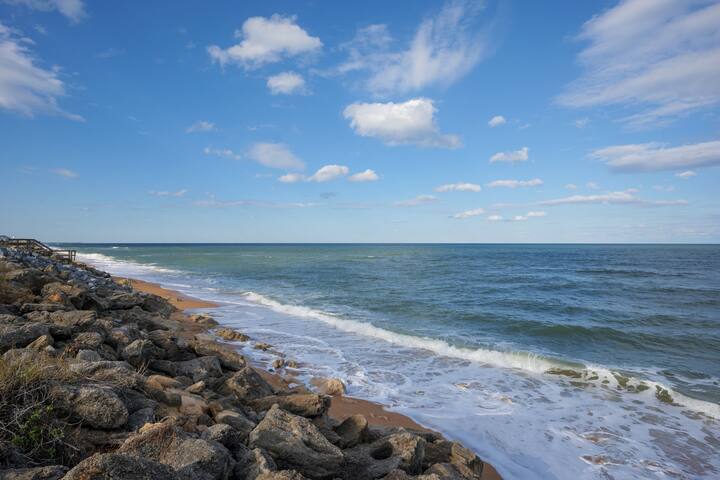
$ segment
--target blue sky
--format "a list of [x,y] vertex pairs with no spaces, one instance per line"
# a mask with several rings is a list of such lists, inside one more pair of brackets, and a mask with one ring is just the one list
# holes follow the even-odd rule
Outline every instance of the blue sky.
[[708,1],[500,2],[97,2],[81,0],[0,0],[0,233],[57,241],[388,242],[719,242],[720,238],[720,117],[720,3]]

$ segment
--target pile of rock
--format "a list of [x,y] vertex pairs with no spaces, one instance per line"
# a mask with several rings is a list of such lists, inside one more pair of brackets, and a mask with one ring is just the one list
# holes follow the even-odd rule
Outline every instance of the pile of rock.
[[[10,435],[0,433],[0,480],[15,479],[249,479],[276,480],[287,479],[479,479],[484,463],[470,451],[433,433],[417,432],[396,428],[370,427],[364,415],[354,415],[339,423],[327,416],[332,397],[302,390],[274,387],[236,351],[207,334],[188,334],[182,316],[165,300],[116,283],[107,274],[88,267],[60,264],[47,258],[5,249],[0,257],[0,370],[33,368],[51,360],[67,374],[46,379],[42,422],[60,424],[66,453],[53,452],[41,458],[32,455],[28,441],[18,441],[18,431]],[[245,335],[223,328],[218,333],[228,340],[249,341]],[[192,318],[195,333],[199,324],[211,328],[217,324],[206,315]],[[344,389],[342,383],[327,384],[325,392],[339,395]]]

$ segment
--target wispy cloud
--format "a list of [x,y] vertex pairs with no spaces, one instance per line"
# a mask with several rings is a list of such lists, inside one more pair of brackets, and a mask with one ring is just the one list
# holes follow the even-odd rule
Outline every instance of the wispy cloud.
[[512,179],[504,180],[496,180],[491,182],[487,184],[488,187],[493,188],[510,188],[512,189],[526,187],[531,187],[543,185],[544,182],[538,178],[528,180],[516,180]]
[[420,195],[411,199],[395,202],[395,206],[404,206],[408,207],[417,206],[423,205],[436,202],[438,198],[432,195]]
[[501,115],[498,115],[493,117],[488,121],[488,125],[492,128],[494,128],[502,125],[506,123],[506,121],[505,117]]
[[627,172],[637,172],[667,170],[674,170],[705,167],[720,165],[720,140],[693,144],[674,147],[668,147],[659,143],[632,144],[612,146],[599,149],[592,152],[589,157],[601,160],[613,170]]
[[50,170],[52,174],[53,173],[59,176],[61,176],[67,178],[75,178],[79,176],[75,171],[65,168],[56,168]]
[[479,2],[461,1],[448,1],[437,15],[428,18],[421,23],[409,45],[401,50],[392,49],[393,40],[385,25],[372,25],[359,29],[354,40],[343,46],[350,56],[337,70],[341,73],[360,71],[369,72],[369,77],[362,82],[363,86],[375,94],[385,95],[415,91],[433,85],[445,86],[453,83],[470,71],[488,52],[487,30],[481,29],[478,24],[482,6]]
[[636,197],[637,190],[633,189],[629,189],[624,191],[618,191],[592,195],[575,195],[538,202],[538,205],[548,206],[589,204],[630,205],[652,207],[679,206],[688,205],[687,201],[682,199],[676,200],[646,200]]
[[450,192],[454,191],[471,192],[479,192],[482,190],[481,186],[476,184],[470,183],[455,183],[453,184],[447,184],[441,185],[435,188],[435,192]]
[[83,0],[3,0],[6,3],[25,6],[34,10],[43,11],[57,11],[75,23],[80,21],[87,16]]
[[248,158],[258,163],[267,167],[280,169],[293,170],[301,170],[305,168],[305,164],[302,160],[290,151],[286,145],[279,143],[264,143],[260,142],[252,145],[247,154]]
[[307,93],[306,83],[302,75],[288,71],[289,72],[284,72],[268,77],[267,82],[267,86],[273,96],[283,94],[287,95],[294,94],[306,94]]
[[391,146],[412,144],[423,147],[457,148],[462,145],[457,135],[445,134],[440,132],[435,119],[436,108],[432,100],[425,98],[415,98],[402,103],[353,103],[345,108],[344,115],[357,135],[378,138],[386,144]]
[[464,219],[479,216],[484,214],[485,213],[485,209],[481,208],[476,208],[478,209],[467,210],[453,215],[452,218],[459,219]]
[[34,54],[27,48],[27,40],[17,35],[15,31],[0,23],[0,108],[29,117],[41,114],[59,115],[75,121],[85,121],[81,116],[67,112],[58,105],[58,99],[66,95],[66,85],[59,77],[60,69],[56,67],[48,70],[37,65],[38,61]]
[[152,190],[148,192],[150,195],[158,197],[181,197],[185,195],[188,191],[187,189],[180,189],[182,190],[172,191],[156,191]]
[[614,105],[626,107],[633,112],[621,119],[626,123],[637,126],[661,122],[718,104],[720,97],[720,5],[714,2],[625,0],[602,14],[595,16],[584,24],[577,39],[590,43],[577,57],[585,71],[579,79],[569,85],[557,100],[560,104],[575,108]]
[[684,180],[690,179],[691,178],[697,176],[697,173],[693,171],[690,170],[681,172],[675,174],[675,176]]
[[[322,183],[345,177],[349,174],[349,169],[347,166],[331,164],[332,165],[326,165],[320,168],[312,175],[308,176],[298,173],[288,173],[278,178],[279,182],[288,183],[309,182]],[[355,182],[364,182],[375,181],[379,178],[373,170],[368,169],[363,172],[357,173],[349,177],[349,180]]]
[[208,198],[194,201],[193,204],[198,207],[209,208],[221,208],[244,207],[252,207],[274,209],[283,209],[306,208],[316,207],[322,204],[314,203],[295,202],[283,203],[254,200],[217,200],[214,195],[210,194]]
[[247,69],[257,68],[265,64],[277,62],[285,58],[315,52],[321,49],[323,45],[319,38],[310,35],[296,23],[296,17],[289,17],[276,14],[269,18],[263,17],[250,17],[242,24],[242,31],[235,31],[235,37],[240,39],[239,43],[227,48],[222,48],[215,45],[208,47],[208,52],[212,60],[223,66],[229,63],[234,63],[242,66]]
[[205,132],[216,131],[217,129],[215,124],[207,121],[202,120],[198,121],[186,128],[186,133]]
[[490,159],[490,163],[494,163],[498,162],[505,163],[514,163],[527,161],[529,157],[529,151],[528,147],[524,147],[520,149],[515,151],[499,152],[493,155]]
[[349,179],[352,182],[373,182],[379,180],[379,176],[374,170],[370,169],[366,169],[365,171],[356,173],[350,176]]
[[241,160],[242,156],[230,149],[222,149],[209,147],[205,147],[203,151],[205,155],[212,156],[217,156],[223,158],[234,160]]

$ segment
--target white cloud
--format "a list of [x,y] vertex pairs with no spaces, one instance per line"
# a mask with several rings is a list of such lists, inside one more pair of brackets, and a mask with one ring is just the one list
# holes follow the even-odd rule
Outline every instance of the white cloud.
[[192,125],[186,128],[186,133],[202,132],[215,131],[216,127],[214,123],[206,121],[197,121]]
[[470,218],[472,217],[479,216],[485,213],[485,210],[482,208],[476,208],[478,209],[474,209],[461,212],[454,215],[453,214],[453,218],[460,219]]
[[346,107],[343,113],[345,118],[350,120],[350,124],[357,135],[379,138],[388,145],[394,145],[412,144],[424,147],[456,148],[461,145],[459,137],[455,135],[440,133],[434,117],[437,110],[432,100],[424,98],[415,98],[402,103],[354,103]]
[[589,189],[596,190],[600,189],[600,187],[597,183],[590,181],[586,183],[586,187]]
[[543,217],[547,216],[547,213],[544,211],[529,211],[526,215],[527,217],[532,218],[536,218]]
[[285,183],[297,183],[306,180],[306,176],[302,174],[298,173],[290,173],[283,175],[278,178],[279,181]]
[[230,149],[220,149],[208,147],[205,147],[203,151],[205,155],[211,156],[217,156],[223,158],[235,160],[241,160],[242,156]]
[[189,190],[183,189],[174,192],[170,191],[149,191],[148,193],[151,195],[159,197],[181,197],[185,195],[188,191]]
[[349,180],[353,182],[370,182],[376,181],[380,178],[375,171],[370,169],[366,169],[365,171],[356,173],[350,176]]
[[79,22],[81,20],[86,16],[85,7],[83,0],[3,0],[7,3],[17,5],[23,5],[32,9],[42,11],[57,11],[75,23]]
[[513,217],[512,216],[512,221],[524,221],[528,220],[528,218],[527,216],[517,215]]
[[66,94],[65,83],[58,77],[59,69],[55,68],[47,70],[37,66],[37,59],[26,46],[30,42],[24,38],[18,38],[14,31],[0,23],[0,108],[31,117],[37,114],[46,114],[59,115],[75,121],[85,121],[81,116],[66,112],[58,104],[58,99]]
[[543,185],[544,182],[538,178],[524,181],[522,180],[498,180],[488,183],[487,186],[493,188],[503,187],[504,188],[510,188],[514,189],[520,187],[531,187]]
[[488,121],[488,125],[492,128],[502,125],[506,123],[506,120],[504,116],[499,115],[493,117]]
[[432,195],[420,195],[412,199],[401,201],[395,203],[396,206],[415,206],[422,205],[435,202],[439,199]]
[[569,183],[564,186],[565,189],[573,190],[577,190],[578,188],[579,187],[575,184]]
[[307,203],[301,202],[281,203],[252,200],[217,200],[214,195],[208,194],[209,198],[196,201],[192,204],[199,207],[212,208],[247,207],[278,209],[301,208],[306,208],[315,207],[321,205],[317,203]]
[[435,191],[440,192],[460,191],[471,192],[478,192],[482,190],[481,186],[476,184],[468,183],[456,183],[454,184],[447,184],[441,185],[435,188]]
[[322,167],[318,170],[313,175],[308,178],[308,181],[321,183],[325,182],[347,175],[349,171],[348,167],[340,165],[336,165],[326,165]]
[[272,95],[301,93],[306,93],[306,86],[304,78],[301,75],[294,72],[287,71],[268,77],[267,82],[267,86]]
[[633,189],[629,189],[624,191],[609,192],[601,194],[589,195],[574,195],[566,197],[539,202],[538,205],[552,206],[578,204],[598,204],[621,205],[654,206],[679,206],[688,204],[687,200],[662,200],[652,201],[640,199],[636,196],[637,190]]
[[476,24],[482,7],[479,2],[454,1],[447,3],[436,16],[428,18],[421,23],[408,47],[399,51],[390,49],[392,41],[385,25],[373,25],[360,29],[353,41],[342,47],[349,52],[349,59],[336,69],[341,73],[356,71],[368,71],[370,75],[361,85],[379,95],[411,92],[433,85],[448,86],[469,72],[488,51],[485,32],[479,31]]
[[73,171],[65,168],[57,168],[50,170],[53,173],[60,176],[67,178],[75,178],[79,176],[76,172]]
[[574,124],[577,128],[581,129],[585,127],[590,123],[590,119],[586,117],[584,117],[576,120],[575,120]]
[[208,52],[212,60],[223,66],[229,63],[237,63],[247,69],[256,68],[262,65],[279,61],[285,58],[318,51],[323,45],[319,38],[311,36],[303,29],[297,25],[295,17],[286,17],[276,14],[269,18],[261,17],[250,17],[242,24],[242,31],[236,31],[235,36],[240,42],[226,49],[213,45],[208,48]]
[[267,167],[273,168],[295,170],[300,170],[305,168],[304,162],[292,153],[284,144],[274,143],[255,143],[247,153],[248,158]]
[[676,177],[686,180],[693,177],[698,175],[693,171],[689,170],[688,171],[680,172],[675,174]]
[[611,146],[596,150],[591,153],[589,157],[598,159],[607,164],[611,169],[619,171],[636,172],[696,168],[720,165],[720,140],[693,144],[674,147],[667,147],[658,143],[634,144]]
[[487,217],[487,220],[493,222],[502,221],[503,219],[503,217],[499,215],[491,215]]
[[499,152],[493,155],[490,159],[490,163],[501,162],[513,163],[520,162],[528,160],[528,155],[529,151],[528,147],[524,147],[520,149],[515,151]]
[[584,74],[569,86],[557,99],[560,104],[571,107],[591,107],[613,105],[628,107],[634,111],[622,120],[635,126],[663,121],[717,104],[720,100],[720,5],[715,2],[699,2],[690,0],[664,1],[626,0],[601,14],[593,17],[583,25],[579,39],[590,43],[579,55],[578,60],[584,68]]

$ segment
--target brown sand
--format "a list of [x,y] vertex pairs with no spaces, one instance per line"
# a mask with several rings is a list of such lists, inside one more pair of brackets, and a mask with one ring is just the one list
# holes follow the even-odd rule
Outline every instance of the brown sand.
[[[341,421],[350,416],[360,413],[366,417],[370,425],[392,427],[401,427],[414,430],[431,431],[420,425],[407,416],[385,410],[383,405],[365,400],[346,396],[334,396],[329,413],[332,418]],[[219,304],[190,297],[179,292],[164,288],[157,284],[134,279],[115,278],[121,282],[130,282],[131,286],[136,290],[157,295],[169,301],[172,305],[181,310],[218,307]],[[264,370],[258,369],[259,373],[272,385],[278,387],[288,388],[288,380],[275,373]],[[503,480],[494,468],[486,461],[481,480]],[[188,334],[198,333],[198,325],[184,322],[187,326]]]

